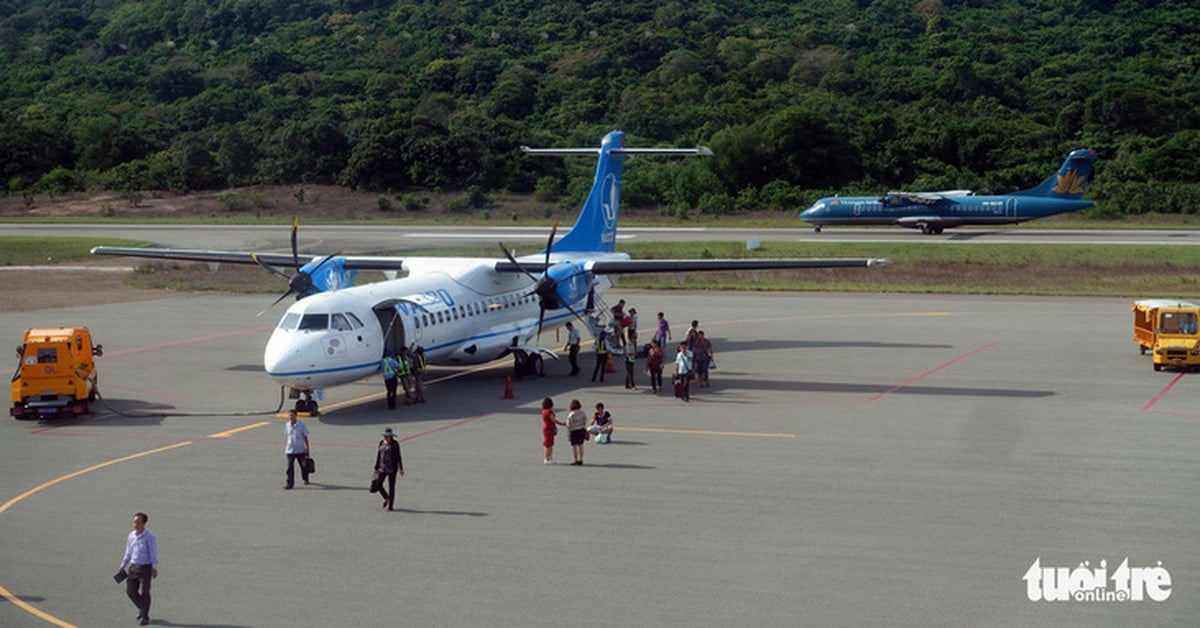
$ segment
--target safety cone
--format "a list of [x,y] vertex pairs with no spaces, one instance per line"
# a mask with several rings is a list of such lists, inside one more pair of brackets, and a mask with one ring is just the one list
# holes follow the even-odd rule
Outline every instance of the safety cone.
[[514,395],[512,385],[512,380],[511,376],[506,376],[505,391],[504,389],[503,399],[513,399]]
[[614,373],[615,369],[611,352],[606,354],[606,360],[605,373]]

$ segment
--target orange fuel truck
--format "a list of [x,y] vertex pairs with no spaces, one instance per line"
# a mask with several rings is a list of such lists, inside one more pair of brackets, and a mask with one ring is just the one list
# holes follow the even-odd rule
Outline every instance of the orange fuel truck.
[[97,376],[94,358],[102,355],[102,346],[92,344],[90,333],[86,327],[69,328],[34,328],[26,331],[23,343],[16,348],[19,364],[13,376],[11,388],[13,404],[9,414],[18,419],[35,419],[41,417],[61,415],[77,416],[89,412],[88,404],[95,399]]

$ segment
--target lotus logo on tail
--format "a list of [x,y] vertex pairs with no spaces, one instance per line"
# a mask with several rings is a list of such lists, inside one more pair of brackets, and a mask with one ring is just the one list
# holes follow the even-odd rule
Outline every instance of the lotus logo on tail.
[[1081,194],[1083,191],[1083,186],[1086,181],[1086,177],[1082,177],[1074,170],[1068,170],[1066,173],[1057,177],[1057,183],[1052,190],[1054,193],[1071,195],[1076,194]]

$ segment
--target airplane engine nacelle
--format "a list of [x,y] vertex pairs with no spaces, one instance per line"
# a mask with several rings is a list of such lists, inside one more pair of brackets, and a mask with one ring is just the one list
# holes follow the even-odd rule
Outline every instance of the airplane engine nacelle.
[[338,256],[324,261],[314,261],[301,267],[300,272],[309,273],[314,292],[322,292],[346,288],[353,285],[357,274],[355,270],[345,268],[345,258]]
[[546,276],[554,282],[554,298],[545,301],[544,306],[548,309],[559,309],[576,302],[586,297],[593,283],[593,274],[585,270],[585,264],[573,262],[566,262],[555,265],[546,271]]

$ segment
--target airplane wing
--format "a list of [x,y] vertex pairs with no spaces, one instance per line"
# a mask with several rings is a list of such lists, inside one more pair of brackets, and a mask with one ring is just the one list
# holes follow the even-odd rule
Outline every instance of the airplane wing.
[[[886,265],[890,260],[877,258],[838,258],[750,259],[659,259],[597,260],[581,262],[587,271],[597,274],[637,274],[654,273],[731,271],[790,269],[864,267]],[[522,263],[520,267],[506,261],[499,261],[494,265],[497,272],[521,273],[526,271],[536,273],[545,271],[546,264],[538,262]]]
[[[294,259],[290,254],[176,249],[117,247],[97,246],[90,251],[95,255],[104,255],[206,262],[256,265],[255,258],[268,265],[289,268],[293,266]],[[351,270],[367,270],[400,271],[404,270],[403,258],[375,256],[338,256],[345,261],[345,268]],[[319,255],[299,255],[301,265],[325,258]]]

